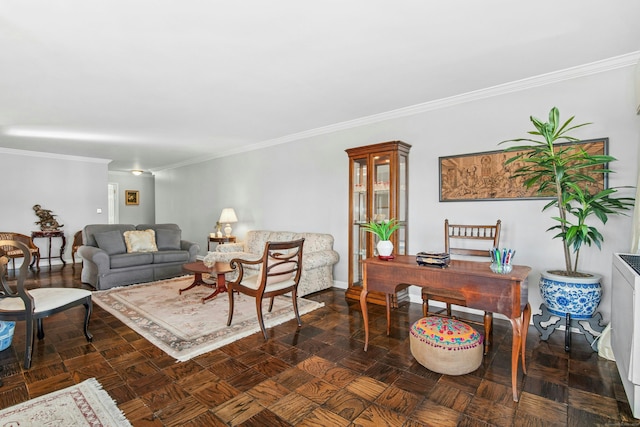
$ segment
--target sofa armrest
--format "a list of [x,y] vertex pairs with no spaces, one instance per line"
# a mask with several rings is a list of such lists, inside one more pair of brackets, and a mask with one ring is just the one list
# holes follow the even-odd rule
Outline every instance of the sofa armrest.
[[323,250],[310,253],[303,253],[303,269],[308,270],[321,267],[328,266],[336,264],[339,260],[339,255],[336,251],[332,250]]
[[181,240],[180,245],[181,243],[181,249],[189,252],[189,262],[195,262],[198,254],[199,254],[200,248],[199,244],[192,242],[184,240]]
[[78,248],[78,252],[83,259],[90,262],[94,263],[98,269],[98,271],[108,271],[110,268],[110,257],[105,251],[101,249],[96,247],[83,245]]
[[226,243],[220,244],[216,246],[216,252],[229,253],[243,253],[244,251],[244,245],[241,241],[237,243]]

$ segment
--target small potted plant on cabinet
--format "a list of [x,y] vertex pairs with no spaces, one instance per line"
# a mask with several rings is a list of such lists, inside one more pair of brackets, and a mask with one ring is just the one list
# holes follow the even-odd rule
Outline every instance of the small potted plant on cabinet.
[[548,123],[530,116],[535,129],[527,132],[534,137],[514,139],[501,142],[525,142],[529,144],[509,147],[505,151],[518,153],[504,163],[520,163],[513,176],[522,178],[524,187],[536,189],[537,194],[551,196],[551,200],[543,207],[542,211],[553,208],[557,209],[557,214],[551,217],[557,223],[547,230],[557,233],[552,237],[562,242],[565,264],[563,269],[542,272],[540,283],[541,296],[550,312],[555,315],[584,319],[591,318],[600,301],[601,294],[600,275],[577,270],[581,247],[595,245],[600,249],[604,238],[597,227],[586,221],[595,218],[604,226],[610,215],[623,214],[633,206],[634,198],[615,196],[619,188],[593,189],[598,177],[611,172],[607,165],[616,158],[605,154],[590,154],[584,149],[572,144],[557,145],[561,142],[576,142],[577,140],[568,133],[591,123],[572,125],[573,117],[560,124],[559,111],[555,107],[550,110]]
[[388,259],[392,258],[393,244],[390,239],[392,234],[400,227],[398,221],[392,218],[388,220],[384,220],[377,222],[372,220],[362,226],[364,230],[377,236],[379,240],[376,245],[379,258],[384,259]]

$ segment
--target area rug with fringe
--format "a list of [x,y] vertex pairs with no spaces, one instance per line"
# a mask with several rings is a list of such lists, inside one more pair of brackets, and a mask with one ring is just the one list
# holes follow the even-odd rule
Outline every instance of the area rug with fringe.
[[[200,300],[214,292],[210,287],[199,286],[179,294],[179,290],[187,287],[194,281],[193,276],[185,276],[179,278],[115,288],[93,292],[93,301],[169,355],[180,361],[184,361],[260,331],[256,310],[255,299],[241,294],[236,294],[234,298],[234,312],[231,326],[226,327],[229,304],[227,293],[222,294],[204,303]],[[275,298],[273,309],[268,313],[269,299],[263,301],[263,317],[266,329],[296,318],[290,297],[284,296]],[[299,312],[301,316],[323,306],[324,304],[298,297]]]
[[7,408],[0,411],[0,425],[5,426],[123,426],[132,426],[117,406],[109,394],[103,390],[101,385],[94,377],[79,384],[41,396]]

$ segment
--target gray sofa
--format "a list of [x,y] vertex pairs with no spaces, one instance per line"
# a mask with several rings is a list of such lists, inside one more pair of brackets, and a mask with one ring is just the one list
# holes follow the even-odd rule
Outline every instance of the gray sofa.
[[[154,281],[183,275],[182,264],[195,261],[200,249],[198,244],[187,241],[181,239],[181,230],[177,224],[143,224],[135,226],[131,224],[94,224],[83,227],[83,245],[78,248],[78,253],[83,257],[83,266],[80,280],[100,290],[108,289],[117,286]],[[126,231],[145,230],[153,230],[157,250],[150,251],[146,248],[127,247],[128,243],[123,236]],[[139,252],[131,252],[140,249],[144,250]]]
[[[298,289],[298,297],[333,287],[333,267],[339,260],[339,255],[333,248],[334,239],[332,235],[320,233],[299,233],[284,231],[254,230],[247,232],[244,242],[219,244],[214,252],[209,252],[203,261],[207,264],[218,262],[228,262],[234,258],[239,258],[251,260],[259,259],[262,255],[266,241],[287,241],[305,238],[303,249],[302,271]],[[227,280],[234,280],[237,276],[237,271],[226,275]],[[260,266],[254,265],[247,268],[257,270]]]

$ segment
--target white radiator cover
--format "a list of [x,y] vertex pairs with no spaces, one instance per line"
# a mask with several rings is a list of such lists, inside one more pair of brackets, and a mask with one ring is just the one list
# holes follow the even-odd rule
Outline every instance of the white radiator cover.
[[621,258],[619,254],[614,254],[612,273],[611,344],[619,373],[634,417],[640,419],[640,275]]
[[636,65],[635,79],[636,109],[637,114],[640,115],[640,60]]

